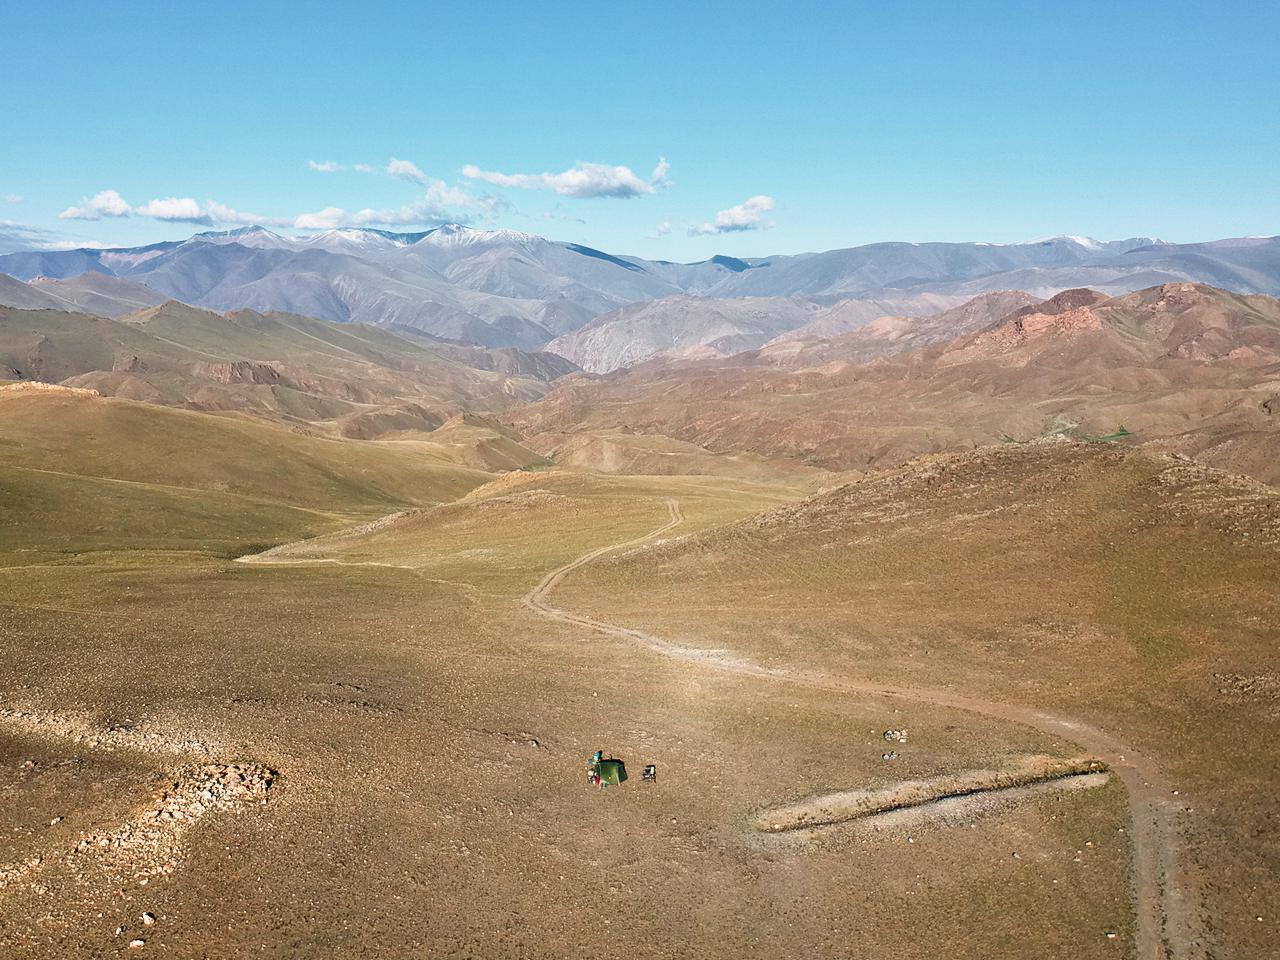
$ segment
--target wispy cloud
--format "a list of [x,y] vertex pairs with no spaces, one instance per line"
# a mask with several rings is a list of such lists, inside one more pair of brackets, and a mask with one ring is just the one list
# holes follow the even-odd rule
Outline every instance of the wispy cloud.
[[411,161],[398,159],[392,156],[386,168],[386,173],[395,178],[425,186],[431,182],[429,177]]
[[737,205],[718,212],[713,221],[690,227],[687,232],[691,236],[737,232],[769,228],[773,224],[763,222],[763,217],[774,208],[774,198],[764,195],[756,195]]
[[210,199],[206,204],[206,212],[209,218],[216,224],[230,225],[257,225],[273,227],[285,227],[292,226],[295,218],[289,217],[277,217],[242,211]]
[[425,226],[454,221],[469,223],[476,214],[486,218],[506,206],[502,201],[493,197],[471,195],[464,189],[438,181],[430,181],[426,193],[416,201],[393,208],[366,208],[354,211],[334,206],[295,217],[291,226],[305,230],[324,230],[345,227],[390,226]]
[[509,204],[497,197],[474,195],[464,188],[428,177],[412,163],[393,159],[386,172],[426,187],[419,199],[397,207],[385,208],[364,207],[353,211],[333,204],[320,210],[287,216],[270,216],[241,210],[212,199],[202,204],[192,197],[157,198],[134,207],[115,190],[105,190],[62,212],[61,218],[95,221],[110,217],[144,217],[168,223],[188,223],[202,226],[255,224],[272,227],[290,227],[302,230],[322,230],[342,227],[434,225],[448,221],[470,222],[474,219],[490,220],[499,212],[509,209]]
[[22,195],[10,193],[5,193],[7,194],[0,195],[0,199],[7,203],[18,204],[24,202],[24,198]]
[[316,212],[301,214],[295,219],[292,225],[300,229],[323,230],[352,225],[348,212],[342,208],[330,206]]
[[425,199],[396,208],[377,209],[368,207],[354,212],[334,205],[315,212],[299,214],[291,225],[300,230],[326,230],[351,227],[390,226],[407,226],[437,224],[460,218],[443,207]]
[[71,219],[89,221],[98,221],[105,217],[128,217],[132,212],[132,208],[114,189],[102,190],[91,198],[82,198],[81,205],[68,207],[59,214],[59,219]]
[[[413,162],[392,157],[383,171],[391,177],[424,186],[430,185],[431,179]],[[326,173],[334,173],[349,170],[358,173],[374,173],[379,168],[367,163],[355,163],[348,165],[332,160],[318,161],[312,159],[307,161],[308,169],[315,172]]]
[[669,184],[667,177],[671,166],[665,158],[660,158],[649,179],[644,179],[625,166],[613,166],[595,163],[579,163],[562,173],[512,174],[483,170],[473,164],[463,167],[463,176],[503,187],[551,191],[563,196],[578,198],[632,198],[653,193]]
[[672,224],[668,221],[664,221],[655,227],[654,233],[645,237],[648,239],[660,239],[670,234],[672,230]]
[[584,219],[565,212],[561,204],[557,202],[551,210],[543,212],[542,218],[548,220],[558,221],[585,225],[587,221]]
[[59,250],[83,247],[103,247],[108,245],[98,241],[91,241],[5,219],[0,219],[0,254],[28,250]]
[[655,167],[651,176],[651,183],[655,188],[660,187],[664,188],[670,186],[670,182],[668,176],[670,169],[670,165],[666,157],[660,157],[658,164]]

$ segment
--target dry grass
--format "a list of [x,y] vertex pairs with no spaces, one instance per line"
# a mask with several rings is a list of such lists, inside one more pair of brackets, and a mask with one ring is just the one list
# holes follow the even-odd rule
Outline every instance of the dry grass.
[[[1028,945],[1042,955],[1111,956],[1104,929],[1128,933],[1123,794],[1106,788],[1083,797],[1038,798],[970,830],[878,839],[848,850],[766,851],[752,843],[749,812],[818,787],[814,771],[839,769],[842,782],[873,782],[884,775],[879,730],[900,720],[888,701],[812,695],[741,678],[708,675],[533,618],[516,602],[547,570],[591,548],[646,532],[664,519],[666,499],[680,499],[692,533],[714,529],[794,497],[792,491],[710,478],[601,478],[554,472],[511,475],[454,504],[338,542],[335,559],[390,558],[415,568],[326,564],[253,567],[199,554],[103,553],[93,563],[15,568],[0,584],[0,701],[43,715],[84,717],[88,726],[143,719],[282,773],[270,804],[243,812],[215,811],[185,835],[181,867],[147,885],[61,887],[53,897],[26,886],[0,909],[0,934],[26,956],[92,955],[117,948],[116,925],[135,936],[144,909],[161,918],[147,945],[183,956],[232,951],[277,955],[559,956],[591,941],[603,956],[887,956],[924,959],[939,936],[954,941],[958,957],[1021,957]],[[10,728],[0,728],[0,796],[23,757],[42,759],[24,795],[33,814],[14,859],[47,854],[27,883],[57,885],[50,854],[66,840],[126,821],[132,813],[90,802],[110,762],[113,792],[136,802],[160,770],[146,754],[110,752]],[[909,779],[1004,765],[1006,757],[1054,751],[1044,737],[954,711],[922,708],[912,714],[912,743],[894,769]],[[601,793],[585,789],[582,764],[595,747],[660,766],[660,783]],[[1034,905],[1043,921],[1029,933],[1016,918]],[[913,922],[900,925],[900,901],[911,896]],[[993,912],[974,899],[974,888],[1005,909]],[[600,918],[609,918],[612,940],[599,945]],[[1097,842],[1078,863],[1074,858],[1087,838]]]
[[1201,878],[1212,936],[1238,956],[1265,956],[1266,927],[1254,918],[1280,912],[1272,887],[1260,880],[1280,870],[1280,847],[1268,840],[1280,772],[1269,753],[1277,722],[1273,704],[1216,679],[1224,675],[1258,677],[1275,674],[1280,620],[1275,533],[1280,501],[1271,490],[1172,460],[1139,456],[1106,447],[1064,443],[989,448],[968,454],[928,459],[717,531],[599,562],[564,584],[558,604],[692,646],[725,649],[769,666],[801,667],[888,683],[948,690],[1072,715],[1123,738],[1165,768],[1180,793],[1168,803],[1190,813],[1189,872]]

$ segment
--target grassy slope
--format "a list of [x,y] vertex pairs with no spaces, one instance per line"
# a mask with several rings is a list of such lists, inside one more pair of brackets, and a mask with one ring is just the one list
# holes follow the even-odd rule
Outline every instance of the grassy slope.
[[[1120,732],[1167,767],[1202,817],[1193,820],[1196,864],[1209,877],[1210,913],[1218,935],[1244,955],[1262,955],[1255,914],[1272,915],[1280,905],[1259,881],[1280,866],[1280,845],[1263,839],[1280,781],[1272,745],[1280,727],[1280,598],[1276,590],[1280,551],[1280,498],[1259,485],[1182,463],[1125,453],[1109,447],[1062,443],[996,448],[920,461],[760,518],[588,567],[563,586],[563,603],[686,643],[729,648],[770,664],[814,664],[832,672],[938,687],[1048,707]],[[1250,732],[1224,746],[1224,731]]]
[[692,444],[657,435],[621,431],[601,430],[592,432],[562,434],[550,433],[527,438],[524,446],[540,451],[564,467],[608,474],[681,475],[706,475],[761,482],[791,483],[800,488],[807,482],[817,485],[834,479],[831,473],[780,458],[767,458],[748,453],[718,454]]
[[[879,729],[900,723],[895,705],[870,698],[814,697],[778,684],[707,674],[531,617],[517,601],[547,570],[589,549],[644,533],[666,519],[665,499],[679,498],[693,532],[710,530],[795,497],[793,491],[717,478],[594,477],[553,471],[502,477],[463,499],[369,533],[297,547],[293,555],[413,566],[249,566],[213,559],[17,570],[0,582],[0,696],[33,709],[75,711],[104,722],[126,716],[199,734],[223,752],[280,769],[283,787],[268,806],[200,825],[181,870],[166,881],[99,888],[69,879],[57,898],[13,899],[0,915],[0,932],[36,956],[98,953],[145,908],[161,915],[164,943],[181,956],[269,946],[278,957],[373,952],[383,955],[564,956],[590,941],[600,956],[865,957],[925,960],[943,939],[955,957],[1111,956],[1127,935],[1122,795],[1117,789],[1030,803],[965,830],[822,838],[800,847],[761,846],[748,827],[753,810],[821,788],[978,767],[995,757],[1051,749],[1042,738],[947,710],[912,716],[913,746],[892,770],[880,760]],[[601,793],[583,788],[583,761],[597,747],[660,765],[660,784]],[[15,857],[47,851],[50,817],[65,814],[69,838],[101,816],[90,804],[36,797],[38,831],[15,837]],[[146,757],[147,772],[112,788],[142,796],[165,761]],[[78,779],[110,774],[91,752],[60,796],[78,798]],[[27,741],[4,757],[58,757],[65,746]],[[60,857],[48,856],[43,880],[60,880]],[[1088,836],[1099,840],[1078,863],[1071,858]],[[600,938],[600,917],[610,918],[610,938]]]
[[330,529],[351,518],[376,516],[404,506],[419,506],[455,499],[493,475],[457,464],[419,445],[316,439],[243,418],[222,417],[61,391],[0,391],[0,456],[6,469],[0,474],[0,525],[6,547],[70,550],[120,547],[203,546],[223,551],[250,544],[273,543]]
[[[799,851],[752,847],[741,839],[751,810],[814,790],[956,771],[1049,746],[1038,737],[959,713],[805,695],[777,684],[704,676],[646,653],[533,621],[514,601],[552,566],[658,526],[668,497],[684,504],[689,536],[580,569],[557,592],[557,604],[769,660],[996,692],[1118,725],[1160,757],[1213,814],[1199,821],[1197,854],[1212,882],[1218,935],[1240,956],[1265,955],[1252,915],[1273,911],[1264,884],[1278,857],[1265,835],[1276,773],[1270,758],[1275,622],[1273,530],[1254,490],[1099,447],[1012,447],[921,465],[727,528],[723,525],[796,498],[797,490],[716,477],[598,477],[554,471],[489,478],[430,455],[428,444],[324,441],[250,422],[58,392],[0,394],[0,529],[10,565],[0,590],[0,697],[41,709],[164,719],[285,771],[286,791],[267,810],[199,831],[192,860],[170,883],[0,914],[0,935],[54,954],[101,952],[117,922],[160,908],[167,942],[192,955],[269,940],[282,955],[352,951],[504,954],[573,951],[609,914],[627,955],[934,957],[939,940],[957,957],[1108,956],[1125,942],[1123,799],[1118,790],[1034,803],[969,830],[821,842]],[[225,561],[252,543],[296,538],[405,505],[426,509],[368,533],[301,544],[281,556],[412,567],[248,567]],[[660,762],[662,790],[598,795],[581,790],[581,758],[597,746]],[[69,831],[86,826],[73,784],[36,800],[39,827],[70,810]],[[907,723],[913,744],[892,770],[879,761],[878,729]],[[122,551],[72,566],[30,567],[53,549]],[[50,747],[0,738],[5,769]],[[35,829],[15,839],[22,855],[43,850]],[[145,791],[159,767],[111,789]],[[1261,730],[1224,750],[1223,730]],[[57,915],[29,934],[22,917]],[[231,931],[208,929],[210,915],[227,918]]]
[[368,512],[405,503],[424,504],[455,498],[488,478],[481,472],[414,456],[411,449],[373,442],[321,440],[245,419],[211,416],[119,400],[63,392],[0,393],[3,415],[0,421],[8,462],[15,465],[151,483],[160,483],[268,497],[310,508],[349,503],[356,512]]
[[17,466],[0,470],[0,562],[6,565],[69,553],[124,550],[209,551],[225,554],[252,549],[254,544],[267,544],[324,531],[339,521],[336,516],[295,508],[278,502],[223,493],[34,471]]
[[546,572],[590,548],[633,538],[659,525],[666,516],[665,499],[676,498],[685,503],[691,529],[714,526],[795,498],[798,494],[790,488],[714,478],[692,477],[605,477],[556,471],[509,474],[474,490],[462,500],[415,513],[367,531],[341,532],[309,542],[286,546],[272,555],[277,560],[334,560],[344,563],[388,563],[410,567],[441,579],[465,579],[475,567],[484,571],[487,589],[518,597]]

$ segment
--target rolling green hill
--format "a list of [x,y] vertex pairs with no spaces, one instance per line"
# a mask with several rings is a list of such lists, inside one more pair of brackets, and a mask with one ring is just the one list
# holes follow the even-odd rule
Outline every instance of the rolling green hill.
[[93,549],[170,543],[181,546],[207,539],[220,549],[231,543],[273,542],[324,530],[351,519],[384,514],[404,506],[421,506],[452,500],[492,478],[492,473],[464,465],[423,443],[372,442],[308,436],[242,416],[218,416],[93,395],[82,391],[17,384],[0,389],[0,527],[6,547],[56,544],[61,549]]

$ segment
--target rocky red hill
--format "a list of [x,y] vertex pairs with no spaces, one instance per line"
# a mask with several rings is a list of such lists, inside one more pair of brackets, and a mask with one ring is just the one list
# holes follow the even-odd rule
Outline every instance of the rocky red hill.
[[939,345],[868,361],[842,358],[839,339],[789,355],[771,347],[724,359],[689,362],[654,362],[598,379],[577,376],[561,379],[543,400],[512,414],[512,422],[528,434],[622,428],[669,436],[719,450],[790,456],[839,470],[887,465],[921,454],[1004,440],[1026,440],[1057,433],[1080,437],[1111,435],[1124,426],[1134,443],[1203,456],[1206,460],[1269,480],[1280,476],[1280,426],[1272,412],[1280,381],[1280,301],[1270,297],[1238,295],[1200,284],[1176,283],[1109,298],[1091,291],[1069,291],[1042,305],[1021,309],[980,330]]

